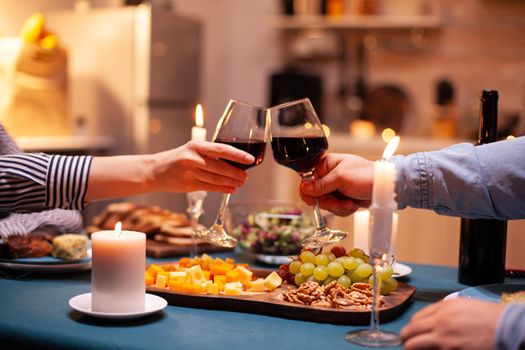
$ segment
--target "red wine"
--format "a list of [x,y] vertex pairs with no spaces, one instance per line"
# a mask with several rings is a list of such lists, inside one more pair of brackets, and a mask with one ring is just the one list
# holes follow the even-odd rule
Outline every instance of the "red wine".
[[[505,273],[506,241],[507,222],[493,219],[461,219],[460,251],[459,255],[458,278],[459,282],[470,285],[478,285],[504,282]],[[484,90],[481,95],[479,139],[477,144],[482,144],[497,141],[497,115],[498,91],[488,91]]]
[[272,137],[272,147],[274,159],[280,164],[290,168],[301,174],[307,173],[313,171],[315,167],[328,148],[328,143],[325,137]]
[[266,143],[262,141],[257,141],[237,139],[221,139],[219,140],[215,140],[214,142],[226,144],[234,147],[244,151],[251,154],[255,159],[254,163],[248,164],[243,164],[224,159],[220,159],[242,170],[245,170],[249,168],[253,167],[262,163],[264,156]]

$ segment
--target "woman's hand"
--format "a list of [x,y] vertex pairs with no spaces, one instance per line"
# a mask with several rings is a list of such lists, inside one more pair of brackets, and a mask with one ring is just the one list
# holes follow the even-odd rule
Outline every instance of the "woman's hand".
[[422,349],[470,349],[475,350],[494,349],[497,326],[506,305],[464,298],[459,298],[454,300],[438,302],[423,309],[414,315],[409,323],[401,332],[404,348],[409,350]]
[[227,160],[244,164],[254,163],[254,157],[247,153],[231,146],[219,143],[191,141],[176,149],[159,153],[154,155],[154,165],[150,182],[155,191],[186,192],[201,190],[212,192],[218,192],[231,193],[244,184],[247,178],[247,173],[223,161]]
[[317,196],[320,207],[337,215],[346,216],[351,214],[361,207],[369,207],[372,193],[374,166],[373,162],[354,155],[333,153],[325,156],[318,165],[315,172],[315,180],[310,182],[303,180],[300,185],[300,192],[302,200],[311,206]]
[[149,192],[187,192],[201,190],[213,192],[231,193],[244,184],[247,178],[247,173],[219,159],[224,159],[245,164],[253,163],[255,159],[252,155],[231,146],[219,143],[190,141],[184,145],[171,150],[150,155],[139,155],[104,157],[94,157],[90,171],[86,198],[87,202],[98,200],[134,195]]

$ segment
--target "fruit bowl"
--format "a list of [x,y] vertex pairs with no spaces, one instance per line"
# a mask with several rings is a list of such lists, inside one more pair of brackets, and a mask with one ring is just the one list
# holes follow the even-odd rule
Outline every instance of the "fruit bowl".
[[288,262],[288,256],[299,254],[302,248],[301,243],[305,238],[313,234],[315,230],[312,218],[299,206],[287,203],[269,202],[261,203],[237,202],[229,206],[229,231],[238,239],[240,248],[244,251],[255,255],[258,260],[270,264],[280,264]]

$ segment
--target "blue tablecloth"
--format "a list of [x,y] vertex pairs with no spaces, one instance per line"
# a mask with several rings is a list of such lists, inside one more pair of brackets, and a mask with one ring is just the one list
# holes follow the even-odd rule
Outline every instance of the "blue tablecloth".
[[[344,340],[345,333],[357,327],[308,322],[244,313],[208,310],[169,306],[161,312],[145,318],[132,321],[106,321],[85,316],[69,308],[68,302],[71,297],[90,291],[90,272],[57,276],[29,275],[17,278],[14,274],[0,279],[0,349],[143,349],[285,349],[348,349],[356,347]],[[440,300],[448,294],[467,287],[457,282],[457,270],[451,267],[410,264],[414,272],[403,280],[417,287],[417,291],[406,311],[396,320],[382,325],[383,329],[399,332],[414,313],[430,303]],[[506,282],[519,283],[525,281],[509,280]],[[160,260],[149,259],[149,263]]]

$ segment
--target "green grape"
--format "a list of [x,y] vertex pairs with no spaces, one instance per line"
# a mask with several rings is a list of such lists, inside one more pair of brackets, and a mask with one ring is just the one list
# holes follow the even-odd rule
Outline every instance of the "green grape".
[[315,257],[314,261],[317,266],[324,266],[328,265],[329,261],[329,259],[327,255],[324,254],[320,254],[316,256]]
[[327,266],[327,271],[331,276],[338,277],[344,274],[345,272],[345,270],[342,264],[338,263],[340,262],[332,261],[334,262],[330,262]]
[[325,280],[323,280],[321,284],[323,285],[327,285],[336,280],[336,278],[332,276],[328,276]]
[[314,263],[315,258],[315,254],[313,252],[306,250],[304,251],[302,251],[300,255],[300,258],[303,263]]
[[350,256],[356,258],[360,258],[364,260],[367,260],[367,256],[363,250],[359,248],[354,248],[347,254]]
[[391,266],[386,264],[382,267],[381,272],[381,279],[384,281],[392,277],[393,274],[393,270]]
[[329,252],[330,253],[325,253],[325,254],[328,258],[330,262],[334,261],[336,258],[334,254]]
[[344,261],[343,264],[344,268],[348,270],[352,270],[356,268],[359,264],[358,262],[355,258],[351,257],[347,257]]
[[387,286],[388,286],[389,293],[395,291],[398,287],[398,281],[393,278],[389,278],[382,283]]
[[369,285],[373,287],[373,275],[370,275],[369,279],[368,277],[368,281]]
[[321,282],[322,281],[326,279],[329,275],[327,271],[325,266],[317,266],[313,271],[313,275],[317,281]]
[[358,265],[364,264],[365,262],[363,259],[359,258],[354,258]]
[[355,270],[351,270],[346,273],[346,274],[350,279],[352,282],[353,283],[366,282],[368,279],[365,277],[360,277],[356,275]]
[[362,277],[365,278],[371,275],[373,271],[373,269],[371,265],[366,263],[360,265],[355,269],[355,273],[358,277]]
[[294,281],[297,286],[299,286],[306,281],[306,277],[301,274],[302,273],[297,273],[294,277]]
[[301,265],[301,261],[297,260],[293,261],[289,264],[289,271],[293,274],[295,275],[296,274],[299,272]]
[[313,275],[312,275],[308,277],[306,281],[313,282],[317,282],[314,277]]
[[342,275],[337,279],[337,283],[346,288],[349,288],[351,284],[351,280],[348,276],[344,275]]
[[305,263],[301,265],[300,269],[300,273],[304,276],[306,277],[311,276],[315,267],[316,266],[312,263]]

